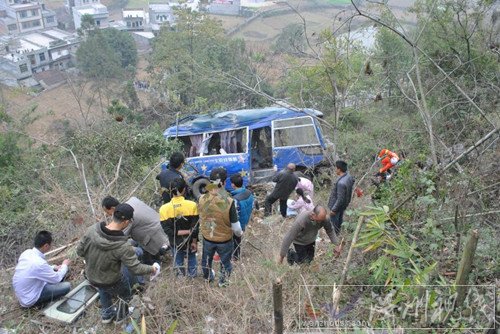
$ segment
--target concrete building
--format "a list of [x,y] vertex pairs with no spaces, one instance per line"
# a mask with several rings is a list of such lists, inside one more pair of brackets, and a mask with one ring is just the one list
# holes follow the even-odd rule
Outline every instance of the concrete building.
[[166,23],[173,25],[175,22],[174,7],[179,4],[161,4],[149,4],[148,8],[149,10],[149,16],[150,24],[153,30],[159,30],[159,26]]
[[241,4],[241,0],[212,0],[208,6],[208,12],[213,14],[226,15],[240,15]]
[[18,34],[57,26],[56,13],[45,8],[45,3],[41,0],[0,0],[0,24],[7,29],[8,34]]
[[79,29],[81,26],[81,20],[83,15],[90,15],[94,20],[96,26],[100,28],[105,28],[109,27],[109,14],[106,6],[99,3],[96,3],[72,8],[73,18],[75,26],[75,29]]
[[75,7],[79,7],[94,4],[99,4],[101,3],[100,0],[65,0],[65,8],[68,13],[72,14],[72,9]]
[[140,31],[144,31],[146,27],[148,22],[147,13],[142,9],[123,9],[122,11],[123,19],[125,23],[127,30]]
[[0,39],[0,75],[18,81],[32,77],[33,74],[52,69],[62,70],[72,66],[72,54],[74,54],[79,46],[80,40],[77,36],[58,29],[51,29],[46,31],[34,32],[19,36],[2,36]]
[[175,25],[176,18],[175,13],[175,8],[186,8],[192,11],[199,11],[199,0],[189,0],[182,3],[173,2],[163,3],[150,3],[148,7],[149,21],[150,28],[154,31],[158,31],[163,24]]

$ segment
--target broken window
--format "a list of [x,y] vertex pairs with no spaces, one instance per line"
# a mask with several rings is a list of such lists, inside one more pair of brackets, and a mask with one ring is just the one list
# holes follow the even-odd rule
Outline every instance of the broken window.
[[303,146],[319,145],[319,142],[316,131],[315,126],[311,117],[302,117],[298,118],[273,121],[274,137],[274,147]]
[[183,149],[186,157],[205,156],[226,154],[245,153],[247,149],[247,132],[246,128],[241,129],[212,133],[206,133],[180,137],[178,138],[183,144]]

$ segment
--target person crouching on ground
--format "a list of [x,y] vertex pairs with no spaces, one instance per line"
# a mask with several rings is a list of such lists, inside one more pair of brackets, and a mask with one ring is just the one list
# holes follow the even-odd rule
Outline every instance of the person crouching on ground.
[[216,251],[219,254],[221,262],[221,270],[219,280],[219,288],[227,285],[226,279],[231,274],[232,268],[231,259],[233,251],[233,232],[236,236],[241,237],[242,231],[234,201],[225,189],[225,185],[227,177],[227,172],[223,167],[213,169],[210,174],[210,178],[211,184],[206,186],[208,193],[202,195],[199,200],[199,213],[200,227],[203,237],[202,268],[203,272],[203,277],[210,282],[214,279],[214,271],[212,270],[213,258]]
[[172,183],[172,193],[173,197],[169,203],[162,205],[159,211],[161,224],[166,234],[168,235],[174,258],[175,267],[177,275],[185,275],[184,260],[187,255],[188,260],[188,268],[187,275],[193,279],[197,273],[197,261],[196,257],[198,238],[198,212],[197,205],[194,201],[185,200],[184,196],[187,188],[187,185],[184,179],[175,179]]
[[[301,188],[297,188],[296,191],[297,196],[296,200],[290,200],[290,198],[287,202],[287,206],[289,210],[290,208],[291,213],[295,213],[292,215],[296,215],[301,213],[305,211],[311,211],[314,207],[314,205],[310,195],[306,195],[304,194],[304,190]],[[287,215],[292,216],[291,214],[287,214]]]
[[[235,200],[239,219],[241,226],[242,231],[244,232],[251,218],[254,202],[254,197],[251,191],[245,188],[243,184],[243,179],[240,173],[231,176],[230,179],[233,190],[231,193],[232,198]],[[233,235],[234,247],[233,256],[233,260],[239,260],[240,256],[241,246],[241,237]]]
[[[305,263],[309,263],[314,259],[315,251],[315,244],[316,238],[320,229],[324,228],[332,243],[336,244],[338,241],[332,225],[327,218],[327,210],[318,204],[312,211],[305,211],[297,216],[290,229],[285,236],[282,243],[278,259],[278,263],[281,264],[286,256],[287,257],[287,261],[291,266],[295,263],[300,264]],[[292,242],[294,246],[294,250],[290,249]],[[336,251],[338,254],[339,250],[337,246]]]
[[[136,252],[142,263],[150,265],[160,261],[160,257],[166,253],[169,245],[167,236],[164,232],[160,223],[160,217],[158,212],[136,197],[132,197],[124,203],[131,205],[134,210],[134,216],[133,223],[129,224],[122,232],[129,237],[139,246],[135,248]],[[116,206],[120,204],[118,200],[111,196],[107,196],[102,201],[102,207],[107,217],[112,217]]]
[[271,215],[272,205],[279,199],[280,212],[282,217],[286,217],[287,206],[287,202],[288,198],[293,191],[296,187],[298,183],[298,177],[294,173],[296,168],[295,164],[291,163],[290,162],[284,170],[279,172],[272,178],[272,182],[275,182],[276,184],[272,192],[265,199],[265,216]]
[[[98,288],[101,307],[102,323],[109,323],[116,317],[115,322],[120,324],[128,315],[128,301],[131,296],[131,287],[132,275],[145,275],[149,274],[156,276],[161,268],[157,262],[151,266],[140,263],[132,245],[128,241],[128,237],[122,232],[132,222],[134,209],[128,204],[122,203],[115,207],[112,222],[107,225],[103,222],[95,224],[89,228],[77,247],[77,254],[85,259],[85,274],[90,283]],[[117,309],[113,308],[112,297],[119,297],[121,301]],[[128,270],[122,270],[124,265]]]
[[45,254],[51,249],[52,241],[52,236],[50,232],[46,231],[41,231],[36,234],[34,241],[34,248],[24,251],[19,258],[12,281],[15,294],[22,307],[30,307],[52,301],[66,294],[70,291],[71,287],[69,282],[61,282],[65,276],[68,270],[69,260],[65,259],[60,266],[54,267],[48,264],[45,258]]

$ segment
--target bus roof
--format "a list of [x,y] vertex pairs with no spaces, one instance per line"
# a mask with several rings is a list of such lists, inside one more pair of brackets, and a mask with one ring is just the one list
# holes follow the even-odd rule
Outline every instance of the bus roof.
[[178,127],[174,124],[165,130],[163,134],[166,137],[183,136],[208,132],[228,130],[247,126],[252,129],[268,126],[272,120],[291,118],[303,116],[307,115],[317,117],[322,117],[323,113],[313,109],[292,109],[280,107],[268,107],[259,109],[249,109],[226,111],[212,113],[200,115],[195,115],[186,117],[180,120]]

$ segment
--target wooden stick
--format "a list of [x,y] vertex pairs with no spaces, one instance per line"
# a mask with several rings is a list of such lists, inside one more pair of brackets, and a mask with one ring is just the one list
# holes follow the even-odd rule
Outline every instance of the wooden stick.
[[338,306],[338,302],[340,298],[341,289],[345,282],[350,263],[352,256],[353,250],[357,241],[360,231],[366,217],[362,216],[358,219],[358,223],[355,231],[353,237],[344,266],[339,282],[338,287],[335,292],[333,298],[333,309],[336,310]]
[[97,217],[93,206],[91,198],[87,181],[86,177],[83,162],[81,165],[81,173],[83,180],[86,192],[89,202],[92,213],[95,219]]
[[52,250],[46,253],[45,252],[45,257],[47,257],[51,255],[56,254],[65,249],[75,244],[78,239],[79,238],[74,238],[70,241],[71,242],[67,244]]
[[479,146],[492,136],[497,132],[499,128],[496,128],[490,132],[478,141],[476,143],[450,162],[450,163],[445,166],[441,172],[445,171],[450,167],[457,162],[462,158],[467,155],[477,147]]
[[276,279],[273,283],[273,304],[274,314],[275,328],[274,333],[279,334],[283,334],[283,311],[282,288],[282,283],[280,279]]
[[[461,216],[458,218],[466,218],[470,217],[487,215],[496,214],[500,213],[500,210],[492,210],[494,211],[483,212]],[[456,218],[454,217],[444,217],[446,218],[437,219],[441,221],[446,220],[453,220]]]
[[468,277],[471,270],[479,236],[478,234],[478,230],[473,230],[465,246],[463,254],[457,273],[455,284],[457,288],[457,297],[455,307],[460,307],[465,299],[466,294],[467,290]]
[[459,255],[461,238],[460,231],[458,224],[459,212],[459,207],[457,203],[455,210],[455,216],[454,223],[456,238],[455,252],[457,259]]

